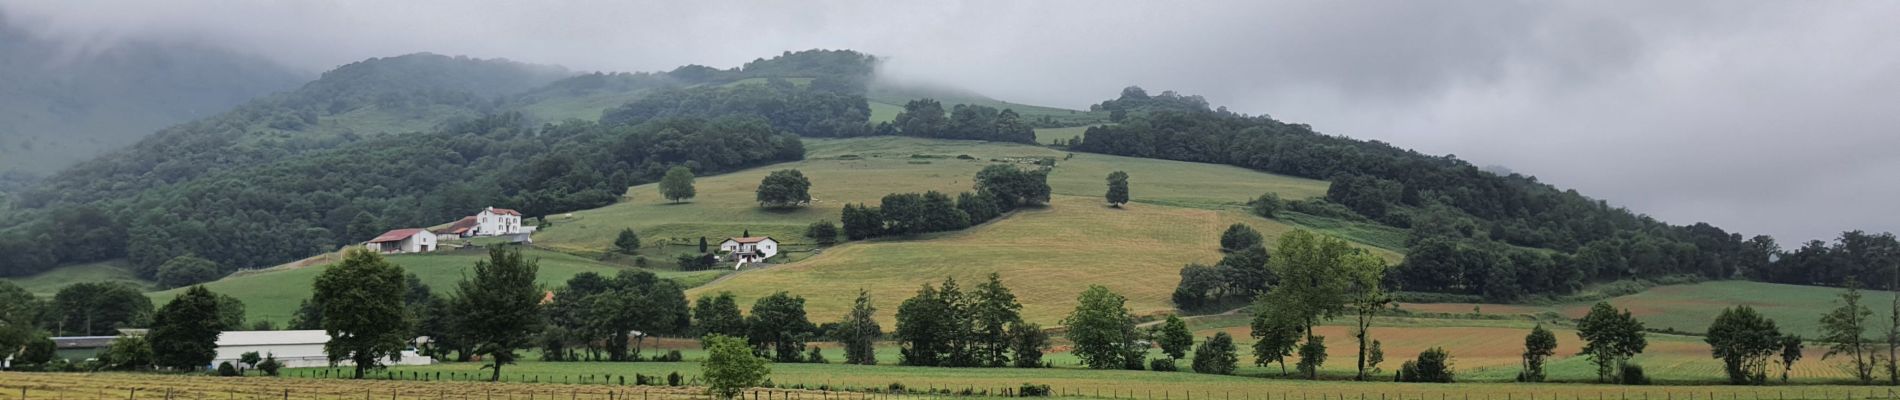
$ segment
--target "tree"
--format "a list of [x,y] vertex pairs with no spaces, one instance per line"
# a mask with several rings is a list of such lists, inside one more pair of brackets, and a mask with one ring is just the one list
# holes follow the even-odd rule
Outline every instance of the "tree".
[[1013,359],[1013,365],[1020,368],[1033,368],[1042,366],[1041,358],[1044,350],[1048,347],[1049,337],[1038,324],[1019,322],[1011,325],[1009,329],[1011,354]]
[[381,360],[399,356],[409,340],[409,322],[402,302],[407,289],[402,268],[365,249],[350,249],[340,263],[328,267],[315,279],[312,302],[321,306],[322,328],[332,338],[323,347],[331,362],[350,361],[355,364],[353,378],[362,379],[367,370],[380,367]]
[[1277,193],[1266,193],[1248,203],[1250,210],[1255,214],[1267,218],[1277,218],[1279,211],[1285,208],[1285,202],[1279,197]]
[[1260,233],[1252,228],[1244,224],[1237,223],[1230,226],[1227,230],[1223,232],[1220,238],[1220,242],[1221,250],[1225,252],[1232,252],[1263,244],[1263,239]]
[[1731,384],[1763,384],[1767,381],[1766,366],[1782,345],[1782,336],[1774,322],[1762,316],[1749,306],[1741,305],[1723,311],[1708,328],[1705,341],[1710,344],[1713,357],[1722,360]]
[[1864,336],[1872,314],[1871,310],[1861,302],[1862,296],[1857,282],[1849,281],[1846,291],[1840,295],[1840,306],[1823,315],[1820,321],[1823,335],[1816,340],[1828,344],[1828,350],[1822,358],[1827,359],[1837,355],[1847,355],[1851,362],[1849,366],[1858,380],[1863,384],[1871,383],[1873,379],[1873,369],[1877,363],[1874,352],[1874,344],[1866,340]]
[[860,292],[851,310],[840,323],[840,338],[845,344],[846,364],[869,365],[877,365],[874,342],[884,334],[874,317],[877,310],[873,305],[868,291],[860,288]]
[[809,192],[810,182],[799,170],[793,169],[773,171],[763,178],[756,191],[756,200],[764,207],[788,207],[805,205],[809,203],[811,199]]
[[1376,256],[1363,252],[1356,252],[1342,258],[1340,267],[1348,280],[1347,293],[1351,311],[1356,316],[1351,332],[1357,342],[1358,350],[1356,380],[1365,380],[1369,369],[1376,367],[1370,358],[1368,346],[1375,342],[1370,335],[1370,327],[1377,314],[1388,307],[1392,300],[1381,286],[1385,278],[1387,266],[1383,260]]
[[239,362],[242,367],[246,369],[251,368],[255,368],[263,361],[263,357],[257,352],[253,351],[240,354]]
[[746,389],[763,384],[770,373],[770,367],[767,360],[753,354],[752,350],[743,339],[717,334],[712,334],[704,338],[708,354],[701,366],[708,390],[724,399],[733,399]]
[[1119,207],[1129,201],[1128,175],[1122,171],[1114,171],[1108,175],[1107,180],[1108,189],[1105,195],[1107,202],[1113,206]]
[[[0,349],[17,349],[35,335],[43,305],[32,293],[9,281],[0,280]],[[4,350],[0,350],[0,357],[4,356]]]
[[709,253],[709,246],[707,238],[703,236],[700,236],[698,244],[698,252],[703,254],[705,253]]
[[741,337],[746,333],[745,321],[738,308],[734,296],[729,292],[721,292],[714,296],[702,295],[696,302],[693,308],[693,319],[696,324],[699,335],[720,334],[728,336]]
[[1523,355],[1523,370],[1518,377],[1517,381],[1528,382],[1542,382],[1546,376],[1544,367],[1549,357],[1553,355],[1557,344],[1555,335],[1539,323],[1525,338],[1525,349]]
[[638,235],[630,228],[624,228],[618,235],[614,241],[614,248],[616,252],[629,255],[635,254],[641,246],[641,241]]
[[91,336],[114,335],[117,328],[127,328],[145,325],[151,317],[153,306],[151,300],[136,288],[121,282],[83,282],[66,286],[56,293],[52,306],[57,316],[55,324],[57,335],[74,335]]
[[1047,183],[1047,173],[1043,171],[1026,171],[1015,166],[1004,164],[992,164],[979,171],[975,176],[975,189],[980,193],[989,193],[998,200],[998,206],[1005,211],[1023,206],[1046,204],[1050,198],[1051,189]]
[[1296,369],[1301,373],[1307,375],[1308,379],[1317,379],[1317,370],[1324,364],[1327,359],[1326,347],[1324,343],[1325,337],[1321,336],[1308,335],[1305,341],[1299,348],[1300,361],[1296,365]]
[[1192,368],[1197,373],[1211,374],[1232,375],[1237,368],[1238,356],[1231,336],[1225,332],[1218,332],[1195,349]]
[[[904,301],[900,306],[896,315],[896,324],[893,336],[900,346],[901,364],[916,366],[946,366],[954,354],[960,351],[954,348],[963,329],[957,319],[956,305],[951,297],[926,283],[920,287],[916,295]],[[944,287],[951,290],[955,289],[954,280],[946,279]]]
[[1779,353],[1783,370],[1781,376],[1782,382],[1787,382],[1793,365],[1803,357],[1803,339],[1796,335],[1789,335],[1781,338]]
[[1620,312],[1607,302],[1599,302],[1593,306],[1589,313],[1577,322],[1578,336],[1586,342],[1581,354],[1589,357],[1598,367],[1599,379],[1605,381],[1610,380],[1622,370],[1629,358],[1641,353],[1647,345],[1642,323],[1638,321],[1626,310]]
[[693,199],[696,195],[694,184],[694,175],[690,168],[683,166],[675,166],[668,170],[660,181],[659,186],[663,197],[670,201],[677,203],[683,200]]
[[950,123],[940,102],[936,100],[926,98],[908,101],[905,105],[904,110],[897,115],[892,122],[894,126],[906,136],[933,138],[944,137],[949,131]]
[[1010,326],[1021,322],[1020,310],[1022,306],[1011,291],[1000,282],[1000,274],[992,272],[984,283],[978,286],[964,308],[970,325],[968,331],[972,337],[968,341],[975,349],[976,364],[994,367],[1001,367],[1009,364],[1010,336],[1008,330]]
[[233,296],[222,294],[217,294],[216,297],[218,304],[218,318],[224,329],[231,330],[243,329],[245,325],[245,306],[241,300]]
[[1193,337],[1185,322],[1176,315],[1171,315],[1159,326],[1155,340],[1161,349],[1163,353],[1176,360],[1182,359],[1193,345]]
[[221,276],[218,265],[212,261],[189,255],[173,257],[158,267],[157,280],[162,286],[173,288],[215,280]]
[[1279,306],[1282,295],[1270,294],[1257,299],[1253,306],[1256,312],[1251,323],[1251,334],[1256,340],[1253,350],[1257,365],[1264,366],[1274,363],[1280,363],[1283,376],[1287,374],[1285,359],[1292,355],[1305,331],[1303,319],[1295,309]]
[[1092,369],[1111,369],[1125,365],[1130,354],[1129,349],[1138,338],[1134,337],[1133,320],[1125,305],[1126,299],[1101,285],[1092,285],[1079,295],[1077,307],[1062,322],[1067,331],[1067,336],[1074,345],[1073,353]]
[[842,210],[840,220],[843,232],[849,240],[860,240],[880,236],[885,234],[884,218],[880,209],[860,204],[855,205],[847,204]]
[[156,313],[154,323],[148,336],[156,364],[161,367],[186,371],[194,371],[209,365],[216,356],[216,342],[220,332],[226,328],[219,316],[217,296],[202,286],[193,286],[169,302]]
[[461,315],[457,336],[490,363],[482,368],[492,369],[490,381],[499,381],[502,366],[514,363],[517,358],[516,350],[530,347],[533,336],[541,331],[544,322],[540,305],[545,293],[535,281],[539,269],[537,260],[526,260],[519,251],[499,247],[490,249],[489,259],[475,262],[473,279],[465,278],[458,283],[454,303],[458,305],[456,313]]
[[814,239],[815,242],[821,245],[830,245],[835,244],[838,234],[838,226],[829,220],[825,220],[810,224],[805,233],[806,237]]
[[816,327],[807,319],[804,307],[804,297],[790,296],[787,292],[781,291],[757,300],[753,306],[746,322],[750,332],[747,337],[754,349],[762,354],[772,354],[775,361],[782,362],[801,362],[806,343],[813,335]]
[[269,376],[278,376],[280,369],[284,366],[281,362],[274,358],[274,354],[268,354],[262,361],[256,364],[256,368],[262,371]]
[[99,356],[101,364],[108,369],[126,371],[148,369],[154,362],[154,356],[152,347],[146,336],[120,336],[112,341],[111,345]]
[[1420,353],[1417,359],[1405,362],[1402,366],[1397,380],[1404,382],[1426,382],[1449,383],[1454,381],[1454,372],[1451,365],[1451,356],[1443,348],[1435,347]]

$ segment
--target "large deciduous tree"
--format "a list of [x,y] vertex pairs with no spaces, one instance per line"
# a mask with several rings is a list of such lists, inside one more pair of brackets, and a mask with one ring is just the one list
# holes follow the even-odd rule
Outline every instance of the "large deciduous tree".
[[1151,335],[1164,353],[1172,359],[1178,360],[1185,357],[1188,351],[1193,345],[1193,337],[1184,320],[1175,315],[1169,315],[1156,329]]
[[746,321],[750,332],[748,340],[757,353],[773,355],[773,360],[780,362],[800,362],[806,344],[814,334],[815,326],[807,320],[803,297],[794,296],[782,291],[756,300]]
[[1722,360],[1731,384],[1761,384],[1767,381],[1767,366],[1771,359],[1782,346],[1782,336],[1773,320],[1764,317],[1746,304],[1723,310],[1708,329],[1705,341],[1710,344],[1713,357]]
[[1079,295],[1077,307],[1062,322],[1067,330],[1067,336],[1074,345],[1073,353],[1092,369],[1112,369],[1129,364],[1125,358],[1133,355],[1128,348],[1135,346],[1138,339],[1130,313],[1125,306],[1126,299],[1101,285],[1092,285]]
[[1231,336],[1224,331],[1217,333],[1205,341],[1198,347],[1194,351],[1192,366],[1194,372],[1207,374],[1233,375],[1237,367],[1238,358],[1235,345]]
[[772,171],[763,179],[756,190],[756,200],[764,207],[788,207],[804,205],[810,202],[811,198],[809,192],[810,182],[801,171],[794,169]]
[[194,371],[207,366],[217,356],[216,342],[222,330],[237,328],[224,326],[224,320],[219,317],[219,297],[202,286],[192,286],[157,311],[154,323],[148,335],[155,363],[161,367],[183,371]]
[[767,360],[755,355],[743,339],[713,333],[704,339],[708,354],[701,367],[709,391],[723,399],[732,399],[744,392],[745,389],[763,384],[770,373],[770,367]]
[[349,361],[354,364],[354,378],[361,379],[368,370],[380,367],[382,360],[399,356],[411,338],[409,320],[405,312],[403,300],[407,288],[402,269],[379,255],[363,249],[348,250],[341,262],[326,268],[315,280],[312,302],[321,306],[322,328],[332,339],[323,347],[331,362]]
[[490,252],[489,260],[477,261],[472,279],[466,277],[458,283],[454,302],[459,322],[458,337],[490,362],[484,368],[491,369],[490,381],[499,381],[502,366],[514,363],[518,357],[516,351],[531,346],[533,336],[541,331],[544,323],[540,303],[545,294],[535,281],[539,270],[538,261],[525,259],[519,251],[494,247]]
[[152,301],[136,288],[124,283],[114,282],[82,282],[63,287],[54,297],[52,307],[57,316],[55,326],[56,335],[72,335],[95,336],[116,334],[115,329],[142,326],[149,322],[153,309]]
[[694,185],[694,175],[691,169],[684,166],[675,166],[666,172],[658,185],[664,198],[675,203],[693,198],[697,195]]
[[695,303],[692,309],[696,332],[700,335],[718,334],[735,337],[743,337],[746,332],[745,321],[736,303],[735,297],[729,292],[721,292],[714,296],[702,295]]
[[1578,336],[1586,342],[1581,354],[1589,357],[1598,367],[1599,380],[1608,381],[1617,376],[1631,357],[1643,352],[1647,345],[1642,323],[1638,321],[1626,310],[1620,311],[1606,302],[1599,302],[1594,305],[1586,316],[1577,321]]

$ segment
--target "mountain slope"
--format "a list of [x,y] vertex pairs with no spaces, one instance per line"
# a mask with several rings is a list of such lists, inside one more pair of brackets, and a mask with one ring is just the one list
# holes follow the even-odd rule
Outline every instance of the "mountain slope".
[[295,87],[310,76],[258,58],[209,48],[134,40],[96,49],[81,49],[69,44],[41,38],[7,24],[4,18],[0,18],[0,172],[14,171],[43,175],[130,143],[166,126],[219,113],[253,98]]

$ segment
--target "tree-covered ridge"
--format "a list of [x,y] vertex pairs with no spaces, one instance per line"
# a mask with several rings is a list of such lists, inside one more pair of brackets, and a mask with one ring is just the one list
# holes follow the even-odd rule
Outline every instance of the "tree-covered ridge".
[[[1118,98],[1092,107],[1117,113],[1120,124],[1092,127],[1072,149],[1099,153],[1234,165],[1281,174],[1332,181],[1325,199],[1287,204],[1287,210],[1355,221],[1368,221],[1411,230],[1410,253],[1390,282],[1404,290],[1470,294],[1507,302],[1537,293],[1569,293],[1589,282],[1680,275],[1721,279],[1760,275],[1750,269],[1769,264],[1779,251],[1705,223],[1677,227],[1519,174],[1497,175],[1452,156],[1431,156],[1383,143],[1322,134],[1305,125],[1211,109],[1201,98],[1170,93],[1151,97],[1138,88],[1129,88]],[[1890,268],[1900,255],[1883,259],[1831,270],[1866,271]],[[1809,283],[1838,284],[1842,279],[1803,278]]]
[[0,15],[0,111],[0,170],[0,190],[9,190],[7,181],[23,182],[19,175],[7,176],[6,172],[23,172],[45,176],[85,159],[130,144],[163,127],[220,113],[259,96],[295,88],[312,77],[261,58],[203,46],[137,38],[90,43],[83,51],[75,51],[73,44],[34,34],[11,24]]
[[343,66],[296,90],[255,100],[221,115],[166,128],[132,146],[77,165],[44,180],[41,185],[22,196],[21,207],[36,208],[69,204],[86,204],[129,197],[149,188],[179,183],[227,169],[260,165],[311,151],[329,149],[385,130],[359,131],[347,123],[370,118],[351,118],[356,113],[374,111],[384,116],[399,116],[420,128],[395,127],[394,133],[429,130],[436,121],[470,119],[499,110],[499,100],[494,93],[544,85],[565,75],[561,70],[501,60],[484,60],[426,54],[373,59]]
[[776,128],[809,137],[849,137],[869,135],[871,131],[868,126],[869,106],[863,95],[845,88],[825,88],[815,83],[801,86],[783,79],[771,78],[764,84],[748,84],[729,87],[703,86],[675,90],[641,99],[604,112],[599,120],[605,124],[625,124],[670,117],[701,117],[723,115],[751,115],[765,118]]
[[[803,148],[795,136],[778,133],[759,119],[748,118],[659,120],[636,126],[577,122],[533,128],[516,112],[456,124],[433,133],[376,136],[333,149],[293,157],[261,167],[218,173],[183,184],[148,190],[131,199],[56,210],[47,219],[19,228],[22,233],[0,237],[0,252],[9,257],[5,274],[18,275],[40,271],[61,263],[127,256],[143,276],[157,274],[156,267],[177,256],[194,255],[216,262],[225,271],[283,263],[360,241],[390,228],[431,225],[455,219],[486,206],[504,206],[535,215],[599,207],[614,202],[627,186],[657,180],[667,167],[682,165],[707,174],[803,158]],[[35,238],[55,240],[71,246],[37,246]]]

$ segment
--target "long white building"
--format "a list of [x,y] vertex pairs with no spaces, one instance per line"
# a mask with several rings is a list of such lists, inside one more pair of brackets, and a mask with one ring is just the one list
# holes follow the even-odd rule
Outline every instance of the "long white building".
[[[228,362],[238,366],[241,355],[248,352],[256,352],[261,356],[272,356],[287,368],[326,367],[331,365],[323,347],[331,339],[324,330],[292,330],[288,331],[223,331],[216,342],[216,357],[209,366],[214,368],[221,363]],[[401,357],[383,361],[387,365],[427,365],[433,363],[432,359],[418,354],[412,349],[402,351]]]

